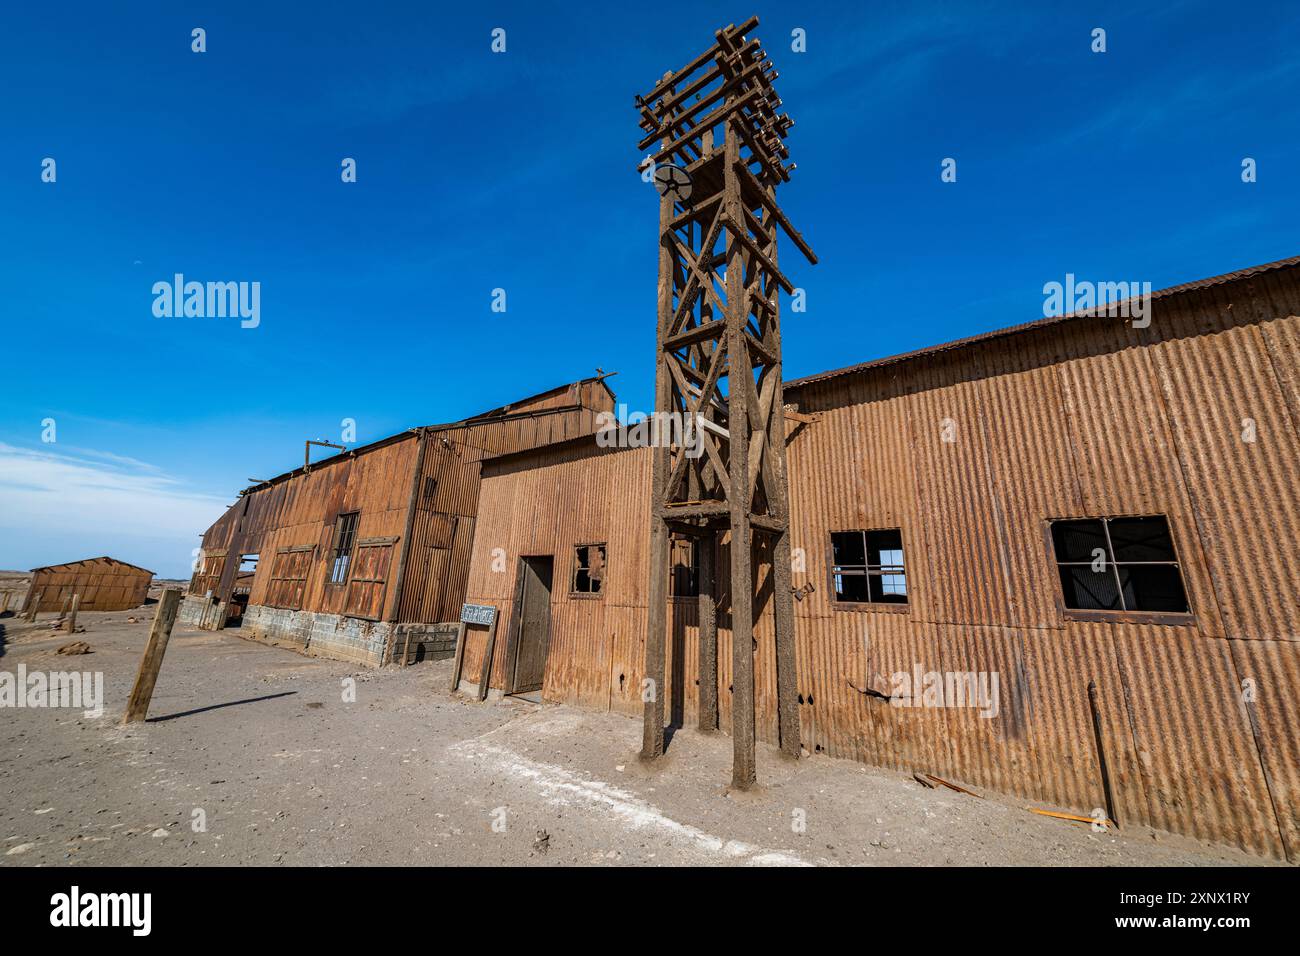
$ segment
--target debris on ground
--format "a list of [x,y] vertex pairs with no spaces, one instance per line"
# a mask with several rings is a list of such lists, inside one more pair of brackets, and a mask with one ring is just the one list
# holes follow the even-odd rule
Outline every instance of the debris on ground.
[[92,653],[91,645],[84,641],[76,641],[61,646],[57,649],[56,653],[60,655],[83,655]]
[[[924,773],[923,776],[934,783],[963,794],[982,799],[981,795],[959,785],[950,782],[944,779],[928,773]],[[918,775],[914,774],[914,777]]]
[[533,850],[538,853],[545,854],[549,849],[550,835],[545,829],[538,829],[536,832],[536,838],[533,843]]
[[1032,807],[1025,807],[1029,812],[1047,817],[1091,825],[1100,824],[1109,829],[1117,829],[1117,825],[1110,819],[1103,820],[1092,817]]

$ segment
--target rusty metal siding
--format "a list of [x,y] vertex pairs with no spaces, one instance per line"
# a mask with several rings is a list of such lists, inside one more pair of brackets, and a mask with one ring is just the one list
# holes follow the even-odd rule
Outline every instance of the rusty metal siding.
[[[399,619],[404,622],[440,622],[456,620],[466,593],[479,499],[481,464],[484,458],[535,448],[592,434],[596,430],[598,413],[612,409],[612,395],[601,383],[576,383],[554,394],[508,407],[513,418],[503,421],[486,420],[429,434],[423,471],[416,485],[416,511]],[[437,481],[434,497],[425,498],[426,480]]]
[[[231,585],[240,553],[258,553],[261,558],[249,592],[251,605],[291,601],[297,609],[403,622],[438,622],[455,620],[464,595],[478,502],[480,462],[483,458],[594,433],[599,413],[614,409],[614,395],[602,381],[587,380],[542,393],[463,422],[408,432],[330,458],[249,490],[204,535],[203,550],[229,552],[222,585]],[[328,582],[335,526],[339,514],[359,511],[356,539],[393,538],[391,552],[353,555],[364,575],[383,578],[353,585]],[[310,546],[306,584],[299,589],[271,586],[277,551]],[[394,579],[414,486],[416,500],[401,589]],[[421,474],[414,476],[420,441],[426,445]],[[425,479],[438,482],[432,498],[424,496]],[[197,573],[190,590],[209,580]]]
[[310,547],[307,571],[298,609],[379,618],[389,611],[395,587],[390,575],[395,560],[367,562],[371,572],[382,567],[386,580],[366,585],[364,598],[354,597],[349,608],[349,587],[328,583],[335,524],[340,513],[359,512],[355,539],[400,538],[404,529],[416,444],[414,433],[356,455],[313,466],[310,470],[248,492],[204,536],[204,550],[217,546],[229,549],[227,564],[238,563],[241,554],[260,554],[250,591],[250,604],[284,604],[287,594],[283,589],[272,595],[271,583],[280,549]]
[[[645,450],[601,450],[590,444],[538,450],[534,456],[547,467],[485,462],[484,487],[493,493],[481,496],[466,601],[496,605],[502,612],[491,684],[503,688],[516,625],[515,591],[520,557],[550,555],[554,559],[551,642],[543,693],[548,697],[630,712],[640,707],[640,683],[643,666],[646,569],[645,546],[649,531],[649,457]],[[600,542],[607,545],[607,576],[604,594],[597,598],[570,594],[575,545]],[[472,631],[466,645],[465,674],[480,673],[486,635]]]
[[[1102,740],[1120,819],[1294,859],[1300,845],[1300,747],[1295,730],[1300,687],[1300,508],[1292,486],[1300,459],[1300,269],[1288,267],[1159,298],[1147,330],[1114,319],[1077,319],[789,388],[787,398],[819,420],[794,428],[789,451],[795,587],[813,586],[795,605],[801,721],[808,749],[906,771],[916,769],[1084,814],[1105,806],[1087,685],[1095,682]],[[551,648],[543,694],[549,699],[640,715],[650,457],[645,451],[600,451],[592,442],[486,462],[468,589],[470,600],[503,608],[498,648],[507,648],[518,556],[556,555]],[[1173,624],[1074,620],[1063,611],[1047,530],[1053,518],[1152,513],[1168,515],[1193,616]],[[910,596],[906,608],[837,607],[829,591],[829,533],[857,528],[902,528]],[[888,700],[891,674],[916,670],[996,672],[1001,686],[998,715],[985,719],[968,709],[896,706]],[[673,600],[669,612],[668,713],[676,723],[695,723],[698,631],[693,601]],[[761,738],[776,741],[772,621],[760,580],[756,640],[756,724]],[[562,594],[573,543],[610,540],[608,592],[602,602]],[[723,730],[729,729],[730,621],[719,611],[719,702]],[[473,635],[467,645],[467,673],[478,674],[484,641]],[[504,686],[505,653],[497,653],[492,685]],[[1243,417],[1256,421],[1255,442],[1242,441]],[[490,567],[494,548],[508,556],[503,573]]]

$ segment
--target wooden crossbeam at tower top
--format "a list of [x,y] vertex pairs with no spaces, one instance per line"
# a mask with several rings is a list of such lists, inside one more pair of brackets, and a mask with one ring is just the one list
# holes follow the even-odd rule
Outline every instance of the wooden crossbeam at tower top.
[[[644,134],[637,147],[643,150],[658,142],[660,148],[647,159],[655,164],[675,162],[692,174],[707,173],[723,152],[722,137],[714,137],[714,130],[726,122],[737,131],[741,142],[740,165],[744,198],[750,209],[764,208],[811,263],[818,261],[809,245],[772,200],[769,188],[787,180],[797,164],[787,162],[789,153],[784,141],[795,122],[788,114],[778,112],[782,102],[773,85],[779,75],[756,38],[745,38],[759,23],[757,15],[715,31],[715,43],[678,70],[667,73],[645,93],[634,96]],[[698,213],[688,208],[682,215],[690,218]]]

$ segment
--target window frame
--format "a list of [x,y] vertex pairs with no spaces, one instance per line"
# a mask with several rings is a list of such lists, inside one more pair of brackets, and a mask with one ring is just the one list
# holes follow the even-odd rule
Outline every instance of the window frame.
[[[1079,516],[1065,516],[1046,519],[1043,526],[1045,549],[1054,586],[1056,606],[1061,617],[1067,621],[1169,625],[1192,625],[1196,623],[1196,615],[1174,523],[1168,513],[1146,512]],[[1070,608],[1065,605],[1065,593],[1060,577],[1060,567],[1090,565],[1091,562],[1058,561],[1052,526],[1059,522],[1100,521],[1104,530],[1109,562],[1114,568],[1126,565],[1151,565],[1172,566],[1177,569],[1188,609],[1183,612],[1116,609],[1092,609]],[[1111,520],[1138,519],[1164,518],[1175,560],[1155,562],[1128,562],[1115,560],[1109,525]],[[1121,587],[1119,599],[1123,600]]]
[[[597,541],[575,543],[571,548],[572,560],[572,566],[570,576],[569,597],[582,600],[603,600],[608,582],[608,543]],[[577,585],[578,572],[583,569],[580,565],[578,551],[583,548],[601,548],[604,554],[604,564],[600,590],[593,591],[577,591]],[[588,561],[588,570],[590,566],[590,555]]]
[[[912,607],[913,583],[908,557],[909,547],[902,526],[875,526],[873,527],[841,528],[827,529],[826,545],[827,549],[826,579],[827,593],[833,610],[851,613],[910,613]],[[906,582],[907,591],[903,602],[854,601],[839,600],[835,586],[835,560],[833,534],[858,533],[863,534],[864,560],[867,556],[866,535],[873,532],[896,532],[899,536],[903,553],[902,572]],[[864,577],[870,577],[870,572],[864,572]],[[869,568],[870,564],[863,564],[864,569]]]
[[[326,567],[326,585],[333,587],[346,587],[351,576],[358,537],[360,510],[340,512],[335,516],[333,538]],[[342,537],[342,521],[350,516],[355,519],[350,530],[351,536],[346,554],[347,562],[342,579],[335,580],[335,570],[340,556],[340,545]]]

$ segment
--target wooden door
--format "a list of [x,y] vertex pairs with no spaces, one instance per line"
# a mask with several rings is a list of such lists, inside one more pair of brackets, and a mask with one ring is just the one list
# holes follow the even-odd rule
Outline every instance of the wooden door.
[[550,635],[550,604],[553,568],[553,557],[521,557],[519,572],[521,576],[519,613],[520,617],[512,693],[525,693],[542,689]]

